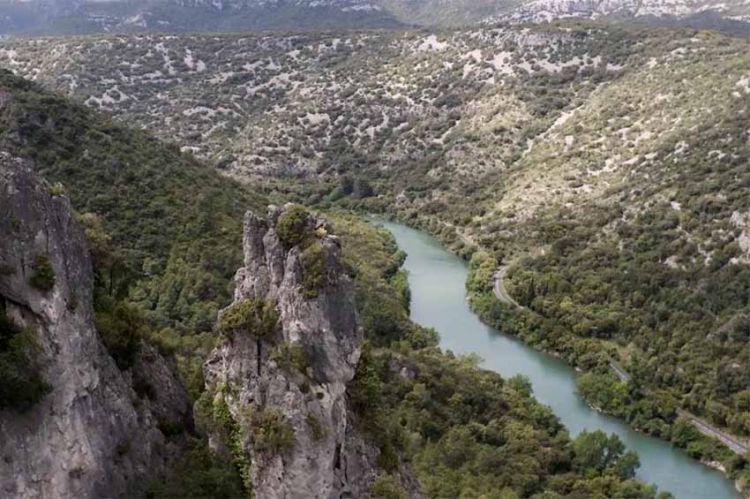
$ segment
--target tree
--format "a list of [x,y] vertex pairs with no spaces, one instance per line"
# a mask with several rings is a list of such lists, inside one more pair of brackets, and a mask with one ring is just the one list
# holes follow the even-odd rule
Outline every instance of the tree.
[[357,178],[354,182],[353,190],[352,194],[356,199],[361,199],[373,196],[374,192],[373,188],[367,180],[361,178]]
[[638,457],[633,451],[625,451],[625,446],[616,434],[607,435],[603,432],[598,430],[593,432],[584,431],[574,440],[572,445],[574,453],[573,466],[583,474],[597,476],[612,475],[622,479],[628,479],[635,476],[635,471],[640,465]]

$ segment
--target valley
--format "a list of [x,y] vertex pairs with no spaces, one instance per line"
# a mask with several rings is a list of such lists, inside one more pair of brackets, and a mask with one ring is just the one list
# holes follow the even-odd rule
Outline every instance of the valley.
[[[487,268],[513,261],[504,283],[513,299],[555,326],[525,321],[526,336],[585,370],[606,371],[609,357],[671,401],[741,435],[750,432],[744,407],[748,348],[745,342],[749,248],[743,216],[748,212],[747,131],[743,124],[750,96],[746,83],[750,70],[746,40],[711,33],[572,24],[489,30],[480,29],[430,34],[380,32],[275,36],[155,36],[18,40],[5,43],[0,60],[19,73],[179,144],[181,150],[211,163],[228,177],[261,185],[268,195],[314,204],[387,212],[435,234],[462,256],[476,255]],[[631,408],[628,417],[657,435],[666,432],[676,414],[639,416],[640,410]],[[723,331],[708,338],[702,331]]]
[[[0,432],[4,434],[0,486],[13,497],[107,496],[225,498],[293,494],[302,490],[358,490],[374,496],[399,498],[500,491],[505,495],[574,494],[655,498],[655,489],[633,479],[639,460],[617,437],[592,431],[572,439],[551,411],[533,399],[522,381],[508,381],[477,366],[475,360],[445,355],[437,346],[437,334],[408,320],[409,292],[401,266],[404,258],[391,237],[349,214],[329,212],[334,225],[296,204],[263,210],[264,197],[253,189],[214,174],[208,166],[143,132],[126,127],[5,71],[0,80],[3,161],[0,176],[4,239],[0,239],[0,370],[5,380],[0,399]],[[224,265],[237,268],[233,287]],[[51,448],[65,459],[46,459]],[[313,456],[342,456],[336,459],[308,459]]]
[[[225,476],[226,497],[258,489],[261,495],[293,496],[294,490],[377,491],[376,497],[735,497],[750,487],[750,40],[712,31],[605,22],[619,7],[608,3],[579,9],[572,2],[505,5],[496,18],[493,2],[452,3],[453,15],[431,5],[374,2],[369,16],[294,33],[158,34],[138,32],[0,39],[0,147],[50,183],[49,192],[69,199],[91,247],[96,282],[91,305],[103,346],[123,373],[130,370],[144,347],[174,358],[186,392],[195,403],[197,431],[159,427],[183,460],[162,460],[159,479],[147,486],[158,497],[182,496]],[[430,236],[467,263],[413,263],[421,254],[436,251],[435,242],[409,247]],[[699,15],[715,8],[744,23],[740,6],[685,5],[680,15]],[[362,221],[365,213],[398,221],[394,238]],[[675,13],[656,2],[637,5],[644,17]],[[462,322],[433,319],[460,302]],[[1,319],[21,314],[0,292]],[[425,265],[436,267],[430,290],[418,283]],[[613,461],[599,465],[585,458],[610,452]],[[326,9],[363,8],[358,2],[331,3]]]

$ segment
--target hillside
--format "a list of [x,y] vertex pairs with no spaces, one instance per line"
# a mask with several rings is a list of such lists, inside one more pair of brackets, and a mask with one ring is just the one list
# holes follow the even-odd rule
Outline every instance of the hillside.
[[200,370],[218,310],[231,300],[231,276],[241,260],[241,216],[247,208],[260,209],[265,203],[257,193],[216,175],[214,170],[145,132],[125,127],[61,96],[44,90],[37,85],[2,71],[0,75],[0,149],[31,161],[35,171],[52,183],[56,192],[68,195],[88,235],[96,271],[96,292],[97,326],[122,366],[129,365],[141,339],[146,338],[164,351],[177,353],[181,371],[194,397],[202,384]]
[[19,34],[23,35],[160,32],[237,32],[271,30],[312,31],[321,29],[358,28],[457,27],[501,22],[508,23],[542,22],[573,18],[580,19],[607,19],[619,21],[716,29],[746,34],[750,33],[748,4],[739,0],[720,2],[716,0],[649,0],[645,1],[613,0],[604,2],[571,0],[211,0],[126,0],[106,1],[84,0],[6,0],[0,3],[0,34]]
[[[465,255],[484,249],[475,277],[475,304],[485,316],[491,313],[491,274],[500,264],[511,264],[506,285],[512,296],[532,313],[512,328],[527,341],[605,377],[600,386],[616,386],[606,375],[609,357],[617,359],[634,377],[628,397],[604,406],[639,427],[667,438],[681,406],[741,435],[750,435],[748,318],[750,259],[746,116],[750,102],[750,48],[745,40],[705,32],[608,27],[596,24],[565,24],[526,28],[478,29],[447,32],[382,32],[247,36],[126,37],[22,40],[6,42],[0,56],[7,67],[98,108],[172,139],[236,179],[263,179],[280,193],[310,202],[388,211],[436,234]],[[654,412],[649,402],[658,399],[667,410]]]

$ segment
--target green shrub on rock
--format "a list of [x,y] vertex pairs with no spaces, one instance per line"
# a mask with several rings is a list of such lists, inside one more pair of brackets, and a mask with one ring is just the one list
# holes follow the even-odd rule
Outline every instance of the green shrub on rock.
[[0,409],[6,409],[25,410],[31,407],[50,391],[50,387],[40,375],[36,365],[36,356],[40,348],[34,330],[29,328],[21,329],[8,318],[0,303],[0,381]]
[[274,408],[261,409],[253,412],[250,418],[250,424],[252,432],[252,442],[254,449],[258,452],[269,452],[275,454],[286,452],[291,449],[294,443],[294,430],[290,424],[285,420],[281,412]]
[[306,417],[306,423],[311,433],[314,440],[317,441],[321,440],[328,435],[328,430],[320,421],[314,414],[308,413]]
[[242,330],[257,338],[266,338],[272,335],[276,331],[278,323],[279,316],[274,303],[266,300],[256,299],[251,299],[233,304],[222,313],[219,323],[219,330],[223,335],[228,335],[237,330]]
[[310,367],[310,360],[308,355],[303,346],[299,343],[282,343],[275,348],[271,355],[271,359],[278,364],[280,368],[288,372],[292,372],[296,371],[305,375]]
[[47,256],[43,255],[39,255],[36,260],[34,270],[30,279],[30,284],[39,291],[48,292],[53,289],[55,282],[55,278],[54,271]]
[[52,196],[62,196],[66,194],[66,190],[64,186],[61,182],[56,182],[49,187],[49,194]]
[[100,300],[97,307],[95,322],[97,330],[106,348],[120,369],[126,369],[132,366],[141,344],[141,340],[146,336],[147,326],[146,320],[136,307],[127,303],[110,300]]
[[180,497],[189,497],[193,499],[235,499],[247,497],[240,478],[230,459],[213,453],[204,442],[199,442],[184,458],[179,461],[171,472],[164,480],[152,482],[148,487],[147,497],[155,499],[172,499]]
[[380,499],[406,499],[407,495],[404,489],[392,475],[384,474],[379,476],[373,483],[370,489],[370,493],[372,497]]
[[293,205],[287,209],[279,218],[276,225],[276,231],[281,241],[287,249],[300,244],[309,236],[306,231],[307,227],[307,221],[309,214],[305,208],[299,205]]
[[304,250],[302,254],[303,276],[303,294],[305,298],[310,299],[317,298],[319,291],[326,285],[327,272],[326,255],[323,247],[319,242],[315,242]]

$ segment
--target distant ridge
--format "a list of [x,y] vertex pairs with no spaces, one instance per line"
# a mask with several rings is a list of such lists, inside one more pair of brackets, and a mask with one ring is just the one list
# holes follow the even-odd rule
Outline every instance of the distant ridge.
[[713,29],[742,34],[750,33],[750,4],[737,0],[722,3],[715,0],[464,0],[120,0],[110,1],[92,0],[1,0],[0,5],[0,35],[60,35],[104,33],[169,32],[239,32],[273,30],[294,31],[311,31],[323,29],[343,29],[425,27],[451,27],[481,24],[547,22],[562,19],[601,19],[669,26],[686,26],[701,29]]

